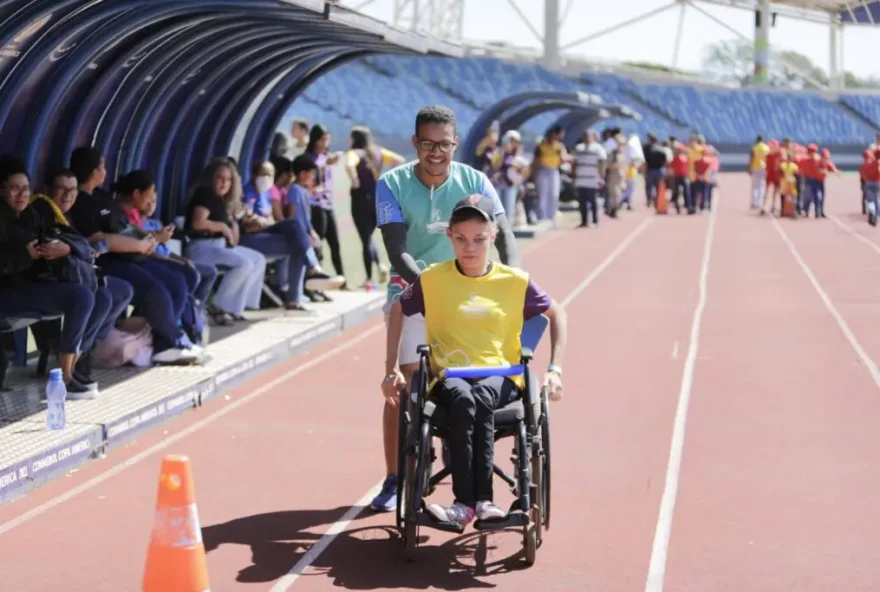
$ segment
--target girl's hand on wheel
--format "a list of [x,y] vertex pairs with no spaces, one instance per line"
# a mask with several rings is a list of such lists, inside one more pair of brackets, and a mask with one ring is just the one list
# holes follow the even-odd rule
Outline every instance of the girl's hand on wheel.
[[381,385],[383,395],[388,403],[392,406],[397,406],[400,392],[406,385],[405,378],[399,370],[396,370],[386,375]]
[[562,399],[563,393],[563,388],[561,376],[556,371],[550,371],[545,374],[543,385],[551,401],[558,401]]

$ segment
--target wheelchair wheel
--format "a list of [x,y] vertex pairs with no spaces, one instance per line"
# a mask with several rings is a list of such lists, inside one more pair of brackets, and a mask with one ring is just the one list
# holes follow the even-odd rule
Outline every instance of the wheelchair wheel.
[[398,406],[398,421],[397,488],[397,496],[396,515],[397,527],[403,536],[405,528],[405,519],[406,499],[408,499],[406,492],[406,461],[408,454],[407,448],[409,425],[407,410],[409,398],[408,394],[403,393]]
[[542,393],[541,402],[542,409],[540,426],[541,434],[542,459],[541,484],[541,489],[540,491],[543,514],[543,528],[549,531],[550,527],[551,493],[551,449],[550,418],[549,403],[547,400],[546,393]]

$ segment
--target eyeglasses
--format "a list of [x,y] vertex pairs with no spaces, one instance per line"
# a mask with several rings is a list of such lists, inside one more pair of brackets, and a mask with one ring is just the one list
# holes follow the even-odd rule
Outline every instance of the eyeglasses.
[[75,195],[78,191],[78,187],[71,187],[53,186],[53,192],[60,195],[64,196]]
[[420,140],[418,144],[419,150],[425,152],[434,152],[435,148],[439,149],[443,153],[449,153],[456,147],[456,143],[452,141],[435,142],[427,140]]

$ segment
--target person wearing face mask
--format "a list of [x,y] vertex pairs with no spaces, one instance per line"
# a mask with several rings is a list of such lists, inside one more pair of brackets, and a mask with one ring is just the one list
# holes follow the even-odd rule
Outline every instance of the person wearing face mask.
[[243,199],[245,214],[240,223],[242,232],[241,244],[270,257],[283,257],[278,263],[278,283],[285,293],[285,309],[292,311],[308,312],[305,302],[304,290],[322,291],[338,288],[346,281],[341,277],[331,277],[322,270],[310,238],[294,220],[274,221],[271,191],[276,171],[270,161],[256,163],[252,170],[252,179],[245,185]]

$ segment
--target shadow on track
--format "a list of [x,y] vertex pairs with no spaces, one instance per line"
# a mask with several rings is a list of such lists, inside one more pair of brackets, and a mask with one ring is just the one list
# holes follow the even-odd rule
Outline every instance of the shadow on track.
[[[498,556],[501,537],[521,538],[519,531],[488,534],[472,533],[434,545],[424,537],[413,562],[405,560],[403,546],[396,530],[391,527],[365,527],[341,533],[327,550],[314,563],[302,578],[332,578],[334,586],[355,590],[394,589],[439,589],[453,591],[478,588],[494,588],[498,585],[484,580],[489,577],[526,568],[521,551],[513,555]],[[268,583],[283,577],[322,536],[318,533],[303,531],[334,523],[348,508],[343,507],[328,510],[288,511],[254,515],[202,528],[206,551],[211,552],[224,543],[250,546],[252,564],[241,568],[236,581],[244,583]],[[502,547],[513,548],[512,540]]]

